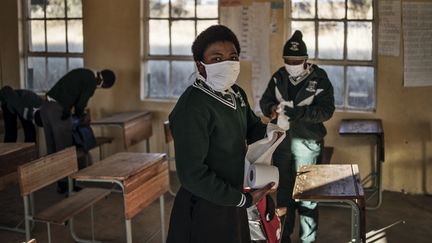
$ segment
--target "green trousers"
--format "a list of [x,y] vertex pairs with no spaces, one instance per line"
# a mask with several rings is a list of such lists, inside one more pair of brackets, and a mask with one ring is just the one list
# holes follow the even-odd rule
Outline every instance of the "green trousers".
[[316,164],[318,156],[320,155],[322,142],[308,139],[290,138],[288,135],[275,152],[273,158],[274,163],[279,169],[279,185],[277,195],[277,202],[279,207],[287,207],[287,211],[284,224],[282,239],[281,243],[287,243],[291,242],[290,237],[294,229],[297,210],[300,218],[300,238],[301,242],[314,242],[316,238],[318,223],[318,210],[316,202],[304,201],[300,201],[296,202],[292,197],[296,173],[298,169],[303,165]]

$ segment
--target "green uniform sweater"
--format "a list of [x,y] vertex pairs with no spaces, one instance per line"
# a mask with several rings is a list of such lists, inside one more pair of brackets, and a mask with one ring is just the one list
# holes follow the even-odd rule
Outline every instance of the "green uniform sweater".
[[170,125],[174,140],[177,171],[182,186],[193,194],[216,204],[226,206],[238,206],[242,199],[243,180],[246,149],[246,143],[251,143],[265,136],[266,127],[250,108],[245,93],[239,86],[235,85],[232,88],[237,95],[231,95],[234,101],[230,103],[228,99],[224,99],[197,81],[185,91],[179,99],[175,107],[169,116]]
[[82,68],[78,68],[71,71],[64,76],[48,91],[47,95],[55,100],[62,105],[64,109],[63,116],[69,116],[72,108],[74,108],[76,116],[82,116],[87,105],[88,101],[93,95],[97,86],[96,78],[94,73],[90,70]]

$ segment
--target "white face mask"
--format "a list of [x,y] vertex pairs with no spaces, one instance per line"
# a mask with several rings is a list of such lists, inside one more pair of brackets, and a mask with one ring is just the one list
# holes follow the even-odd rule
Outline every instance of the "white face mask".
[[229,89],[236,81],[238,77],[240,70],[240,63],[237,61],[224,61],[212,64],[208,64],[200,63],[205,67],[206,75],[207,73],[206,83],[213,89],[220,92]]
[[298,77],[301,73],[302,74],[305,69],[304,68],[304,63],[297,65],[291,65],[285,64],[285,68],[288,73],[292,76],[294,77]]

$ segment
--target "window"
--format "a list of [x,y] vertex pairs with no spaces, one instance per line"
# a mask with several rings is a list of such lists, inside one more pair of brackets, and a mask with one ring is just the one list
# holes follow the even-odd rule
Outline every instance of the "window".
[[24,50],[25,54],[25,61],[26,77],[25,88],[40,92],[47,91],[65,74],[70,70],[83,66],[83,41],[82,0],[24,0],[23,6],[25,19],[24,28],[26,38]]
[[219,22],[219,17],[218,0],[148,0],[147,4],[144,8],[147,12],[145,21],[143,25],[144,29],[143,33],[148,33],[148,36],[144,36],[144,56],[142,72],[143,76],[142,81],[142,93],[144,98],[174,99],[179,97],[183,92],[194,80],[192,74],[196,68],[192,58],[191,45],[197,35],[206,28]]
[[376,46],[374,39],[374,19],[374,0],[291,0],[291,34],[297,29],[302,31],[304,40],[308,48],[309,60],[317,64],[326,71],[333,85],[335,93],[335,105],[340,110],[374,111],[376,106],[376,77],[375,72],[376,60],[375,56]]

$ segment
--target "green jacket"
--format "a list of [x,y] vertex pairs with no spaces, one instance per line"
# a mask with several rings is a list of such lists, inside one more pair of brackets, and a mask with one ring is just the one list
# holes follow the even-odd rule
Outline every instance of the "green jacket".
[[264,137],[267,126],[261,122],[260,118],[256,116],[249,106],[246,95],[238,85],[231,86],[236,94],[230,96],[231,102],[223,98],[200,81],[197,80],[193,85],[187,88],[180,98],[169,116],[170,126],[174,140],[177,171],[182,186],[191,193],[197,196],[216,204],[226,206],[237,206],[242,199],[243,180],[246,149],[246,143],[251,143]]
[[[301,107],[302,113],[297,119],[290,121],[290,133],[291,137],[319,140],[323,139],[326,134],[326,130],[323,123],[331,118],[335,109],[333,87],[324,70],[313,64],[309,73],[299,85],[301,86],[294,99],[294,107]],[[274,73],[260,101],[260,106],[264,115],[269,117],[271,114],[271,107],[278,104],[282,101],[289,101],[288,90],[289,75],[285,67],[281,67],[278,71]]]
[[76,116],[82,116],[89,100],[93,95],[96,89],[97,85],[95,74],[90,69],[79,68],[71,71],[61,78],[47,93],[48,96],[54,99],[61,104],[64,110],[63,113],[64,116],[69,116],[72,108],[74,108]]

